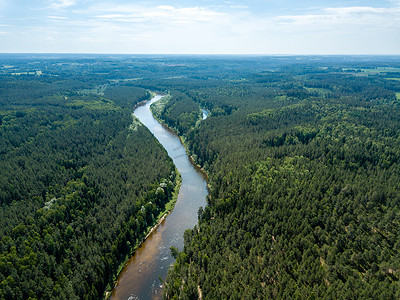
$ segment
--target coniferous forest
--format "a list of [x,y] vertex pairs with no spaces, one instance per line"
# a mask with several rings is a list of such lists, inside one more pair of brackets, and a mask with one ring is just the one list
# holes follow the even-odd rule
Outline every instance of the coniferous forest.
[[[177,184],[178,176],[166,152],[146,128],[131,116],[134,105],[151,97],[149,91],[167,94],[153,109],[154,114],[181,136],[189,155],[208,173],[209,187],[208,205],[198,209],[198,224],[185,232],[184,248],[173,252],[177,259],[164,282],[164,299],[317,299],[399,299],[400,292],[400,58],[389,56],[290,56],[91,56],[1,55],[0,66],[0,299],[99,299],[112,284],[120,266],[164,209]],[[200,108],[209,111],[208,119],[199,122]]]

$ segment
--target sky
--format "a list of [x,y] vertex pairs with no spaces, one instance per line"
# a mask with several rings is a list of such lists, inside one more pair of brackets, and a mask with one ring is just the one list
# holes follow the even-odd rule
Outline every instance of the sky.
[[234,0],[230,1],[208,0],[182,0],[178,1],[156,0],[136,1],[118,0],[0,0],[0,53],[104,53],[137,54],[273,54],[283,55],[298,54],[303,55],[322,54],[400,54],[400,0],[351,0],[347,1],[323,0]]

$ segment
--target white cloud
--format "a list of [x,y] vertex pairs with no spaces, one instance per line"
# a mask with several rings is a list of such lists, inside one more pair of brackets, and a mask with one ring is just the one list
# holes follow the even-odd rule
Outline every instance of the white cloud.
[[[99,13],[96,17],[100,19],[118,22],[136,22],[141,21],[141,22],[164,23],[183,23],[206,22],[212,21],[217,18],[225,15],[224,13],[218,12],[205,7],[188,7],[178,8],[171,6],[143,7],[128,5],[130,6],[124,6],[102,7],[93,8],[90,10]],[[103,12],[107,14],[100,14]]]
[[123,18],[124,18],[127,16],[123,14],[109,14],[107,15],[98,15],[97,18],[102,19],[118,19],[116,20]]
[[234,9],[247,9],[250,7],[246,5],[230,5],[229,8]]
[[57,20],[66,20],[67,18],[68,17],[56,16],[47,16],[48,19]]
[[74,6],[76,4],[75,0],[60,0],[56,1],[51,1],[50,5],[51,6],[49,7],[57,10],[61,9],[65,9],[69,7]]
[[176,9],[172,6],[158,6],[157,8],[159,9],[172,11]]
[[292,15],[280,16],[275,18],[276,22],[282,24],[300,26],[304,25],[329,26],[341,26],[364,25],[389,27],[394,26],[400,26],[400,7],[396,6],[395,7],[385,8],[365,7],[347,7],[325,8],[316,12],[299,15]]
[[326,8],[323,10],[329,13],[342,15],[353,14],[357,14],[372,13],[377,14],[385,13],[387,12],[387,8],[383,8],[365,7],[340,7],[336,8]]

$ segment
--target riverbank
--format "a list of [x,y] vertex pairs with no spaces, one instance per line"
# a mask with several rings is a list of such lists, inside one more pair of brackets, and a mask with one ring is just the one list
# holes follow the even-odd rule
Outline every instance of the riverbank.
[[[153,111],[154,106],[152,105],[150,108],[154,118],[166,129],[172,133],[179,138],[180,141],[184,147],[189,160],[196,169],[197,170],[201,172],[205,178],[207,183],[207,187],[210,188],[209,184],[208,183],[208,174],[206,170],[199,164],[195,161],[192,155],[190,155],[188,147],[186,141],[184,137],[177,134],[175,129],[170,127],[161,119],[157,116],[157,112]],[[203,119],[198,120],[201,121],[205,119]]]
[[175,169],[176,174],[175,183],[175,188],[171,198],[165,205],[164,209],[160,212],[156,219],[156,222],[147,228],[145,232],[145,236],[131,248],[131,251],[125,257],[120,264],[115,275],[111,284],[112,288],[106,289],[103,295],[103,299],[110,299],[112,291],[115,287],[120,274],[124,269],[126,265],[130,258],[134,255],[137,250],[145,241],[160,225],[173,210],[174,207],[178,198],[179,192],[182,182],[182,178],[178,170]]

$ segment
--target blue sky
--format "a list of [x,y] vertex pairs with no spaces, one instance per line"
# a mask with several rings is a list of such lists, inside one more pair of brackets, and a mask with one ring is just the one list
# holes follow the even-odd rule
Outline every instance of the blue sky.
[[154,53],[177,54],[400,54],[400,0],[348,1],[306,0],[253,0],[245,1],[191,0],[169,1],[154,0],[140,1],[116,0],[0,0],[0,52],[82,53],[111,53],[150,54]]

